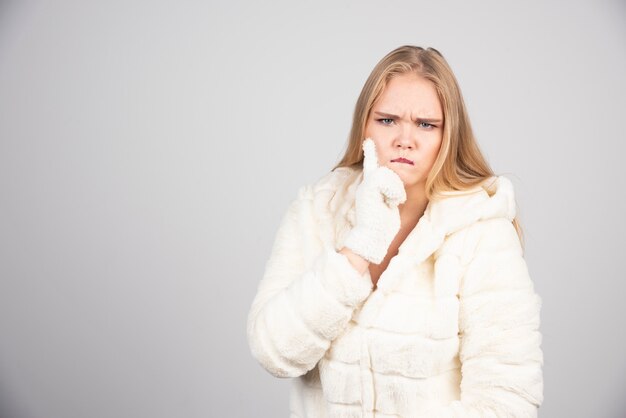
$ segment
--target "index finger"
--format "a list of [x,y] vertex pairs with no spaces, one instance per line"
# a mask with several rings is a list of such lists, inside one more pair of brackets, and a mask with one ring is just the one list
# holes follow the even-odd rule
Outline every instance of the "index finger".
[[377,155],[374,142],[371,138],[366,138],[363,144],[364,158],[363,165],[363,169],[364,175],[366,175],[374,170],[378,167],[378,162]]

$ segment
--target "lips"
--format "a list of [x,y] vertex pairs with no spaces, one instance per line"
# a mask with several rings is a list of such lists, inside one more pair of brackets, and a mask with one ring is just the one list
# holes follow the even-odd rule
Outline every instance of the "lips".
[[403,163],[407,164],[414,165],[413,161],[409,160],[405,158],[399,158],[391,160],[391,162],[396,162]]

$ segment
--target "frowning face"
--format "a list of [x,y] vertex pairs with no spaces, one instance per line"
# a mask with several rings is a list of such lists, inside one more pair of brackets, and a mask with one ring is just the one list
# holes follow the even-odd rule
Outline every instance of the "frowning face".
[[425,187],[425,181],[437,157],[443,137],[443,110],[433,83],[425,78],[412,73],[396,76],[390,80],[379,98],[374,104],[365,126],[365,138],[371,137],[375,143],[380,165],[386,166],[398,174],[407,188],[418,187]]

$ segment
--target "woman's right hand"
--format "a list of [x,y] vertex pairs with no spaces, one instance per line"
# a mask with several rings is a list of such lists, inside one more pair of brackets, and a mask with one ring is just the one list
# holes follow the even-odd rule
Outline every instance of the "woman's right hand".
[[374,142],[370,137],[363,142],[364,157],[363,166],[363,180],[356,190],[355,203],[356,224],[347,237],[344,246],[365,259],[375,264],[380,264],[387,254],[390,245],[399,230],[401,225],[398,205],[406,202],[406,194],[402,180],[395,172],[387,167],[379,165]]

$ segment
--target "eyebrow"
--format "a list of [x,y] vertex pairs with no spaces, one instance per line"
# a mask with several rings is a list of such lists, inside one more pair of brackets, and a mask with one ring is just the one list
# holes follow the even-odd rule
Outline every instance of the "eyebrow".
[[[416,121],[431,123],[441,123],[442,121],[441,119],[437,119],[421,118],[420,117],[416,118]],[[389,118],[394,118],[398,120],[399,116],[382,112],[377,111],[373,112],[375,113],[382,117]]]

